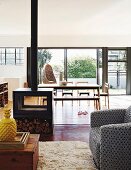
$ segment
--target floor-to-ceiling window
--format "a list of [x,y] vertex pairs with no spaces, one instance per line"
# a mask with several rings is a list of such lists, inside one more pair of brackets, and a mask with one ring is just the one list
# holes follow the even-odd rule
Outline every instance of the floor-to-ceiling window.
[[48,49],[49,53],[51,53],[52,57],[49,63],[52,67],[54,72],[55,78],[56,76],[57,81],[59,81],[60,72],[61,74],[62,72],[63,76],[64,79],[64,75],[63,72],[64,74],[64,49]]
[[[101,74],[101,69],[100,67],[101,63],[101,56],[100,58],[97,56],[99,56],[101,52],[98,53],[98,49],[93,49],[79,48],[81,49],[76,48],[68,49],[70,48],[53,49],[49,49],[42,48],[38,49],[38,67],[39,83],[43,82],[42,81],[43,73],[43,67],[45,63],[49,63],[52,67],[57,81],[59,81],[59,78],[61,71],[63,75],[63,79],[70,81],[87,81],[90,83],[98,83],[98,77],[102,77],[98,74]],[[98,57],[99,59],[99,60],[100,62],[98,62]],[[98,69],[99,67],[99,71]]]
[[67,49],[67,79],[70,81],[85,81],[91,83],[96,83],[97,81],[97,49]]
[[53,70],[53,72],[58,83],[60,74],[62,71],[63,76],[64,76],[63,72],[64,74],[64,49],[46,49],[40,48],[42,49],[38,49],[38,67],[39,83],[42,83],[43,76],[44,66],[46,63],[50,64]]
[[43,67],[45,63],[49,63],[52,67],[57,81],[59,81],[59,76],[62,71],[63,79],[70,81],[87,81],[90,83],[97,83],[101,85],[102,85],[102,75],[105,70],[102,70],[102,65],[106,65],[104,64],[108,63],[107,79],[110,85],[110,94],[126,94],[126,74],[127,64],[126,49],[107,48],[108,52],[106,56],[108,59],[103,62],[102,57],[102,48],[56,48],[50,49],[52,48],[44,49],[46,48],[42,48],[39,50],[43,50],[44,56],[46,58],[42,64],[42,67],[39,82],[42,82]]
[[102,49],[100,48],[98,49],[97,50],[97,84],[100,84],[102,87],[102,63],[103,65],[102,60]]
[[127,63],[126,50],[122,49],[109,49],[108,52],[108,81],[110,85],[110,94],[126,94],[126,77]]

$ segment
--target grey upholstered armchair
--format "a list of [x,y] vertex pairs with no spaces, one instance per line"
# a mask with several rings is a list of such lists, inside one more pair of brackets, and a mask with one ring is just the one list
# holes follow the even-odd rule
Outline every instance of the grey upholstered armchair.
[[131,170],[131,106],[126,109],[111,109],[107,110],[97,111],[91,113],[91,126],[89,142],[90,147],[94,160],[95,163],[98,169],[103,170]]

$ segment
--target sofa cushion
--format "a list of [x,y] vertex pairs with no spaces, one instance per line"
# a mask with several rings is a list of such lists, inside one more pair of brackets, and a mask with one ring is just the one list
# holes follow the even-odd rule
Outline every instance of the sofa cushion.
[[130,105],[127,109],[126,114],[125,112],[124,122],[127,123],[131,122],[131,107]]
[[91,128],[90,133],[89,143],[90,147],[94,160],[97,167],[100,167],[100,128],[98,127],[94,127],[96,128]]

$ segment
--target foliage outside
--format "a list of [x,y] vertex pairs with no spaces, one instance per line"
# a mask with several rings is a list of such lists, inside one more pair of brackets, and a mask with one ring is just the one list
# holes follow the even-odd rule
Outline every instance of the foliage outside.
[[82,57],[74,57],[68,60],[67,66],[68,70],[68,78],[96,78],[96,60],[88,56],[86,57],[80,56]]
[[61,73],[59,72],[64,72],[64,67],[63,69],[64,64],[65,63],[62,63],[63,65],[59,64],[55,65],[57,64],[52,64],[53,71],[57,74]]
[[[67,72],[68,78],[96,78],[96,60],[88,56],[75,56],[69,59],[68,58],[67,68]],[[42,77],[43,67],[45,63],[49,63],[52,57],[53,57],[51,53],[48,51],[44,49],[39,49],[38,52],[38,70],[39,76],[38,74],[39,82],[40,84],[42,81]],[[53,64],[52,66],[54,71],[57,73],[62,71],[63,73],[63,66],[57,64]]]
[[38,70],[39,76],[38,74],[39,79],[39,83],[43,82],[42,81],[42,75],[43,67],[45,63],[49,63],[52,57],[52,54],[46,50],[42,49],[39,49],[38,52]]

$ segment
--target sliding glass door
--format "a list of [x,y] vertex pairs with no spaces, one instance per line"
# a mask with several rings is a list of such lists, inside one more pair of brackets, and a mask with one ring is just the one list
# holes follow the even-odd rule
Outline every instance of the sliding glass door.
[[126,77],[127,63],[126,50],[121,50],[109,49],[108,52],[108,81],[110,85],[110,94],[126,94]]
[[43,79],[43,73],[44,65],[48,63],[49,64],[50,64],[53,70],[53,72],[55,76],[57,83],[59,80],[59,76],[61,71],[63,74],[64,70],[64,49],[38,49],[38,71],[39,79],[39,83],[42,83]]
[[85,81],[91,83],[98,83],[98,84],[102,81],[100,77],[102,72],[101,69],[101,52],[103,52],[99,49],[88,49],[84,48],[76,49],[78,48],[67,49],[69,48],[63,49],[48,49],[40,48],[42,49],[38,49],[38,71],[39,83],[42,83],[43,76],[43,72],[44,64],[48,63],[52,66],[55,77],[58,83],[60,75],[61,71],[64,79],[68,81],[78,82],[79,81]]
[[97,50],[95,49],[67,49],[67,80],[70,81],[76,82],[81,81],[85,81],[91,83],[96,83],[97,81]]
[[110,85],[110,94],[126,94],[126,77],[127,63],[126,50],[124,49],[114,49],[108,48],[108,52],[106,56],[104,56],[108,58],[105,64],[103,61],[102,56],[102,52],[103,52],[101,48],[66,48],[46,49],[42,48],[38,50],[38,63],[39,83],[42,83],[43,77],[43,68],[45,63],[49,63],[52,66],[55,77],[58,83],[61,71],[64,79],[68,81],[79,82],[79,81],[83,81],[91,83],[96,83],[102,85],[103,72],[106,70],[102,70],[102,65],[106,64],[108,67],[107,73],[108,78],[107,79]]

